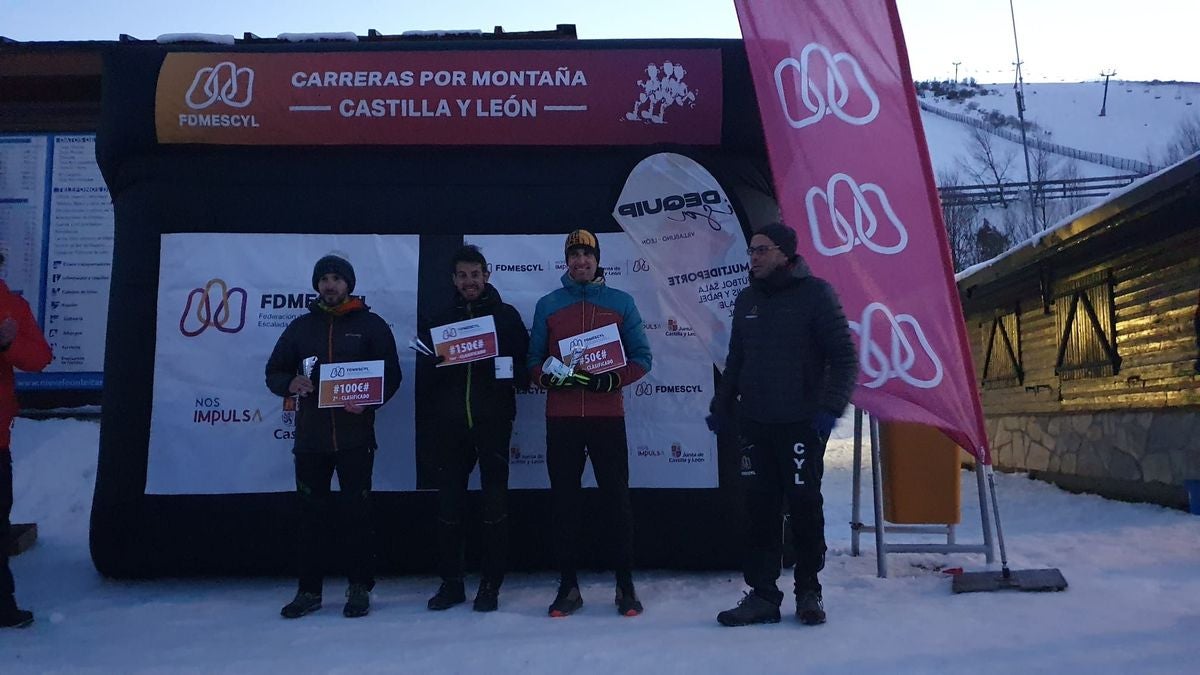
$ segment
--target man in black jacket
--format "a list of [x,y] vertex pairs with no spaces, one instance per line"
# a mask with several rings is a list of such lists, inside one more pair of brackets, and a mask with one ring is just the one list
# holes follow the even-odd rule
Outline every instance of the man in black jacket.
[[[298,396],[294,453],[296,484],[301,506],[298,559],[299,587],[295,598],[280,611],[285,618],[297,618],[321,608],[330,513],[340,506],[338,528],[344,538],[343,552],[350,582],[343,612],[346,617],[359,617],[368,614],[370,593],[374,586],[370,497],[374,456],[377,445],[374,429],[375,407],[347,403],[341,408],[318,408],[319,364],[383,360],[385,403],[398,389],[402,377],[394,337],[387,323],[371,311],[361,298],[350,296],[356,281],[353,267],[342,255],[329,254],[316,261],[311,282],[319,297],[308,306],[309,312],[295,319],[282,333],[265,367],[267,387],[278,396]],[[331,492],[331,477],[336,469],[341,490],[336,505]],[[316,363],[305,369],[303,362],[313,356]]]
[[798,619],[806,625],[824,623],[825,615],[817,573],[824,567],[825,543],[821,485],[824,449],[834,424],[847,405],[857,376],[857,357],[848,324],[833,288],[825,281],[812,276],[797,252],[795,232],[781,223],[771,223],[752,237],[749,250],[751,283],[736,299],[726,367],[708,421],[714,432],[737,419],[748,523],[744,579],[752,589],[735,608],[719,613],[718,622],[728,626],[778,622],[783,595],[776,583],[780,573],[782,500],[786,497],[796,549],[795,582]]
[[483,316],[491,316],[496,326],[498,357],[435,368],[431,382],[439,422],[438,473],[439,507],[438,528],[441,586],[428,603],[429,610],[445,610],[465,601],[463,517],[469,477],[475,464],[479,463],[483,502],[483,549],[480,584],[473,604],[474,611],[495,611],[498,606],[498,591],[505,575],[508,550],[507,494],[509,470],[509,444],[515,412],[515,387],[527,381],[525,366],[529,337],[522,319],[516,308],[503,302],[498,291],[489,282],[488,262],[476,246],[465,245],[454,254],[452,280],[456,290],[453,306],[436,318],[430,328]]

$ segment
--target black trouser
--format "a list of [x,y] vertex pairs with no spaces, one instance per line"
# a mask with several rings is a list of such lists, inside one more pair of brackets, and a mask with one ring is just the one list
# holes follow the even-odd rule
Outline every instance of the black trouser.
[[441,577],[447,581],[461,581],[464,577],[464,532],[463,517],[466,504],[468,480],[475,464],[479,463],[483,503],[483,553],[481,563],[481,577],[498,586],[501,582],[507,567],[508,545],[507,495],[509,469],[509,444],[512,428],[512,421],[481,422],[469,429],[463,426],[452,426],[442,431],[438,471],[439,507],[439,548]]
[[9,538],[11,529],[10,518],[13,501],[13,475],[11,454],[9,448],[0,448],[0,606],[3,606],[14,593],[14,581],[8,563]]
[[547,465],[551,485],[552,515],[555,559],[563,582],[576,582],[581,531],[582,501],[581,479],[586,459],[590,457],[600,494],[603,510],[609,520],[611,564],[619,582],[630,581],[633,562],[632,510],[629,493],[628,455],[625,422],[624,417],[586,418],[565,418],[547,417]]
[[797,594],[807,590],[821,590],[817,577],[824,565],[826,548],[821,483],[826,439],[821,438],[809,423],[769,424],[742,422],[741,472],[745,493],[747,517],[746,539],[747,553],[744,564],[744,580],[760,596],[779,603],[783,596],[776,584],[780,571],[782,548],[782,500],[787,500],[793,537],[796,550],[795,587]]
[[[330,554],[334,511],[338,511],[336,523],[339,536],[337,543],[350,583],[374,587],[372,542],[373,536],[370,503],[374,450],[367,448],[354,448],[325,453],[298,453],[294,455],[297,490],[300,502],[300,521],[298,551],[299,590],[321,594]],[[336,469],[341,490],[335,499],[331,490],[331,478]]]

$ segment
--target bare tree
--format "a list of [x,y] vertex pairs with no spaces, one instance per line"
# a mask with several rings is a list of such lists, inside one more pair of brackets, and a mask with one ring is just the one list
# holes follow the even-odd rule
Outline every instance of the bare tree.
[[[942,209],[949,245],[953,256],[955,272],[979,262],[975,243],[975,223],[978,211],[975,207],[963,204],[943,204]],[[957,187],[963,184],[961,175],[958,171],[944,169],[937,173],[938,188]]]
[[1200,151],[1200,115],[1195,115],[1182,121],[1176,129],[1164,152],[1161,163],[1165,166],[1176,163],[1193,154]]
[[963,167],[979,184],[994,184],[998,186],[1000,199],[1002,207],[1007,208],[1007,200],[1003,185],[1007,179],[1015,158],[1015,152],[1003,150],[996,136],[978,127],[970,127],[969,157],[971,161],[963,163]]

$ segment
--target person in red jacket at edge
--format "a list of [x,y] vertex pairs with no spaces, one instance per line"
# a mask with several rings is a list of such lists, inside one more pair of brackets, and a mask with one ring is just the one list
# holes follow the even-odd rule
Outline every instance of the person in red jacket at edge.
[[[14,418],[19,411],[15,388],[14,368],[29,372],[41,371],[52,359],[52,353],[24,298],[10,291],[4,281],[0,278],[0,628],[25,627],[33,623],[34,617],[32,612],[20,609],[16,606],[14,581],[8,563],[8,542],[11,525],[9,520],[13,503],[13,477],[10,439]],[[0,251],[0,269],[4,263],[4,255]]]
[[[643,322],[632,295],[606,285],[598,240],[590,231],[579,229],[569,233],[564,246],[567,270],[559,288],[538,300],[531,330],[528,363],[533,383],[547,390],[546,412],[547,466],[551,486],[552,534],[555,561],[560,571],[559,590],[548,612],[553,617],[569,616],[584,604],[578,586],[577,572],[582,503],[581,478],[586,460],[590,458],[606,515],[612,524],[609,553],[616,578],[615,604],[621,616],[636,616],[644,611],[632,581],[633,551],[633,518],[629,492],[628,450],[622,390],[650,372],[652,357]],[[569,363],[575,360],[573,353],[562,354],[559,341],[611,325],[615,326],[627,357],[625,366],[599,373],[588,373],[582,362],[571,377],[561,378],[542,370],[548,355]]]

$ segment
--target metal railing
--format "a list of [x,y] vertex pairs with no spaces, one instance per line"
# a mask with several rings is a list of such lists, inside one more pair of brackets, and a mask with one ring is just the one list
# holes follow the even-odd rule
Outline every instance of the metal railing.
[[1139,178],[1133,174],[1102,177],[1037,181],[1033,183],[1023,182],[999,183],[941,187],[938,191],[943,206],[978,206],[1005,203],[1022,197],[1032,191],[1037,200],[1104,197],[1113,191],[1127,186]]
[[[1148,163],[1121,157],[1081,150],[1040,139],[1035,136],[1029,136],[1028,141],[1030,145],[1049,152],[1080,160],[1112,167],[1119,170],[1128,171],[1141,175],[1152,173],[1157,169]],[[921,109],[930,113],[975,127],[1016,143],[1022,142],[1019,130],[995,126],[973,116],[942,109],[918,98]]]

